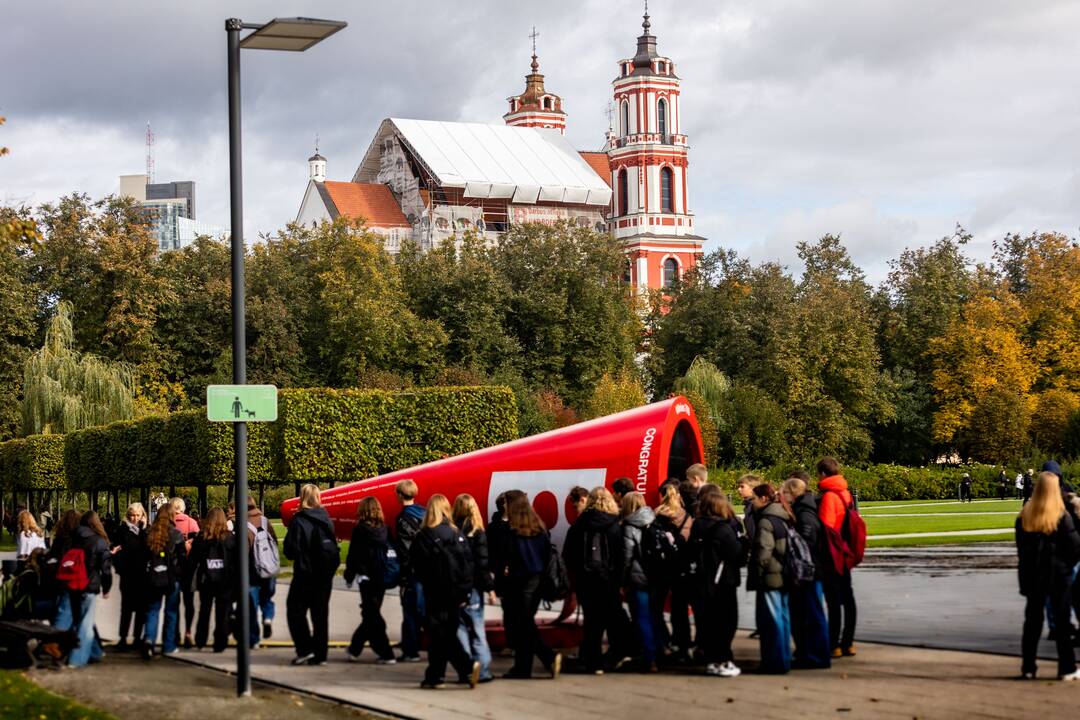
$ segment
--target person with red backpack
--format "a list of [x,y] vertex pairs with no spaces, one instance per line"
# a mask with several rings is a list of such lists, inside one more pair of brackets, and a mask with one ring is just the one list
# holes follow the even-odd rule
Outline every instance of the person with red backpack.
[[50,590],[52,595],[56,598],[54,610],[52,614],[52,626],[60,630],[72,629],[73,617],[70,594],[66,584],[58,579],[59,570],[63,559],[72,545],[75,533],[80,524],[81,514],[72,508],[63,513],[54,530],[52,543],[44,558],[43,569],[43,582]]
[[[845,479],[841,474],[839,462],[833,457],[823,457],[816,466],[819,477],[818,487],[821,492],[818,511],[826,535],[832,562],[827,557],[823,574],[824,590],[828,611],[830,642],[833,657],[855,656],[856,652],[854,641],[857,613],[857,609],[852,584],[851,569],[861,557],[858,539],[852,537],[849,516],[854,513],[853,499]],[[862,535],[862,547],[865,548],[865,535]],[[858,550],[858,559],[853,557]]]
[[69,592],[74,621],[78,636],[78,645],[71,651],[68,661],[70,667],[81,667],[91,662],[100,662],[104,654],[95,624],[96,605],[99,594],[108,599],[112,584],[111,553],[109,540],[96,511],[89,511],[82,516],[79,527],[75,530],[71,547],[62,559],[57,579],[66,583]]
[[148,660],[153,657],[162,610],[164,607],[164,621],[161,636],[164,655],[172,655],[178,651],[179,606],[180,602],[180,582],[186,557],[185,541],[181,532],[174,527],[172,506],[166,503],[160,507],[153,523],[144,536],[141,555],[146,566],[146,593],[147,603],[144,624],[144,640],[141,652],[143,658]]

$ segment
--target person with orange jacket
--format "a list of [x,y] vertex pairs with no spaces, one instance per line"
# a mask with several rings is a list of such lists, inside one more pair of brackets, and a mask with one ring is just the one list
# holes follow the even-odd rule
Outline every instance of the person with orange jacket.
[[[832,562],[826,561],[824,571],[824,592],[828,609],[829,634],[833,658],[856,655],[854,641],[857,613],[850,570],[839,572]],[[824,527],[841,533],[847,510],[854,503],[846,481],[841,474],[839,462],[833,457],[823,457],[816,466],[819,478],[818,487],[821,494],[818,507],[819,516]]]

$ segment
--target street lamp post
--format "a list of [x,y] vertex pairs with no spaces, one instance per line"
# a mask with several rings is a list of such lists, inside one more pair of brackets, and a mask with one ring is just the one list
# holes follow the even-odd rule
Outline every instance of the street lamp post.
[[[245,250],[243,235],[240,59],[240,49],[257,49],[303,51],[345,27],[346,22],[301,18],[277,18],[266,24],[247,24],[236,18],[226,19],[228,81],[230,181],[233,357],[233,384],[246,385],[245,276],[244,268]],[[237,696],[251,695],[249,631],[251,618],[247,526],[247,423],[237,421],[234,425],[235,518],[234,524],[240,591],[237,606]],[[244,30],[255,31],[241,39],[239,34]]]

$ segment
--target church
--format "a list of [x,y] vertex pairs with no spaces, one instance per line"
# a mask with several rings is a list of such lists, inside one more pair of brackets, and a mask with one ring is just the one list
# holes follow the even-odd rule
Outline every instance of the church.
[[426,250],[452,237],[471,231],[494,243],[512,224],[569,221],[614,234],[628,256],[627,280],[639,291],[669,287],[698,262],[704,239],[696,234],[688,202],[688,137],[681,132],[680,82],[674,61],[659,54],[647,11],[633,58],[619,60],[611,89],[618,124],[610,128],[602,152],[576,151],[564,137],[567,120],[561,97],[546,90],[534,46],[524,92],[509,98],[503,125],[392,118],[383,120],[350,182],[327,180],[327,159],[317,152],[309,160],[309,181],[295,222],[310,226],[342,216],[362,218],[370,230],[383,237],[386,249],[394,255],[407,238]]

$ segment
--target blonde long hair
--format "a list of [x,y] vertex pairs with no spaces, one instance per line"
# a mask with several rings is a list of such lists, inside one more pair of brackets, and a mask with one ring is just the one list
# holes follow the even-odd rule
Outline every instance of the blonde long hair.
[[599,486],[592,489],[589,494],[587,503],[586,510],[594,510],[613,515],[619,515],[619,508],[612,495],[606,487]]
[[672,483],[668,483],[661,488],[662,500],[656,509],[656,514],[666,516],[670,518],[676,518],[685,510],[682,500],[678,485]]
[[44,536],[44,532],[39,527],[32,513],[27,510],[24,510],[19,513],[17,520],[17,530],[18,534],[35,534],[39,536]]
[[1024,531],[1049,535],[1055,532],[1065,511],[1064,501],[1061,494],[1059,477],[1054,473],[1044,471],[1038,475],[1031,498],[1020,512],[1021,525]]
[[452,515],[454,524],[465,534],[470,537],[477,532],[484,529],[483,521],[478,504],[471,494],[462,493],[455,498]]
[[432,528],[437,527],[445,521],[454,526],[450,502],[443,494],[434,494],[429,498],[423,523],[424,528]]
[[645,506],[644,496],[638,492],[626,493],[621,502],[621,515],[623,518],[627,517]]

